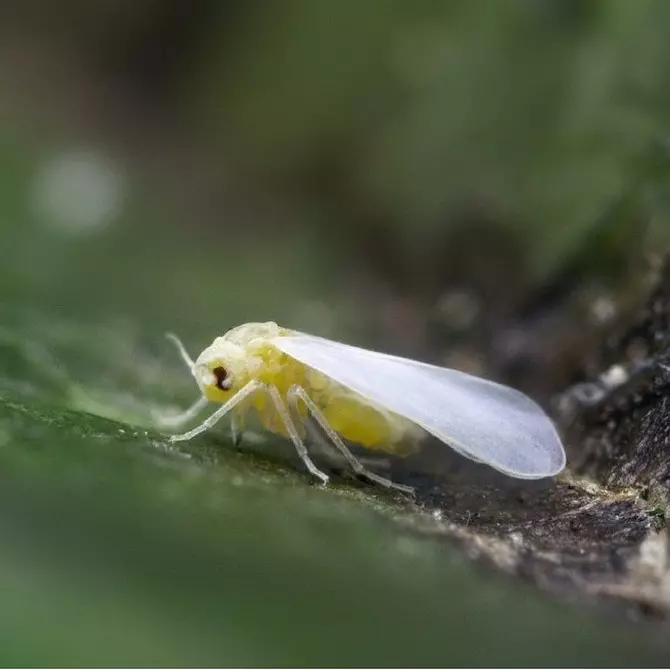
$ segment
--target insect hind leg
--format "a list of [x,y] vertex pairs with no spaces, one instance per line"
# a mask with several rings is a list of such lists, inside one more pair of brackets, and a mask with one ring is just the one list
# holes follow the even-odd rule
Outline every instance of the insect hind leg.
[[396,483],[367,469],[351,451],[331,426],[322,412],[302,386],[294,385],[289,390],[287,394],[289,406],[294,413],[298,414],[298,404],[302,399],[309,411],[335,447],[345,458],[356,474],[364,477],[386,488],[395,489],[408,494],[413,494],[414,490],[412,487]]

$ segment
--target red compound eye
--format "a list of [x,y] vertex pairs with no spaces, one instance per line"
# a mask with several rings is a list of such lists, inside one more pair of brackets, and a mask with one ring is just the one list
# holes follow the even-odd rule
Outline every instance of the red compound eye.
[[212,370],[213,374],[215,375],[216,381],[216,386],[218,389],[223,391],[228,390],[229,387],[227,386],[226,382],[228,375],[227,370],[220,365]]

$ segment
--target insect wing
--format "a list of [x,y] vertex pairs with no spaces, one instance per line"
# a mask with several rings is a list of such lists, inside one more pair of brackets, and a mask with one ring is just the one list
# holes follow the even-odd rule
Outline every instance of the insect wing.
[[485,463],[504,473],[519,478],[534,479],[556,475],[565,467],[565,453],[559,437],[550,419],[538,405],[525,395],[511,388],[462,372],[368,350],[301,333],[294,336],[276,338],[272,343],[285,353],[358,393],[370,401],[417,424],[468,458]]

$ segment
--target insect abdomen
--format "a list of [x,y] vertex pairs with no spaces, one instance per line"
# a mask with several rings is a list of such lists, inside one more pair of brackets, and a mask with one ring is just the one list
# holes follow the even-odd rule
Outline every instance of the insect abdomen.
[[370,449],[378,450],[398,455],[406,455],[415,449],[416,442],[408,439],[412,432],[412,424],[397,416],[381,408],[377,408],[346,388],[330,381],[328,388],[316,395],[315,400],[320,407],[332,428],[345,439]]

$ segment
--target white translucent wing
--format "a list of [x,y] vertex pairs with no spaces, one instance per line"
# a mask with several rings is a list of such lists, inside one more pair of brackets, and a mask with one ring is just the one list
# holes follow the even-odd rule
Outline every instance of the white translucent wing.
[[550,419],[536,403],[519,391],[462,372],[359,348],[297,332],[295,336],[281,337],[272,340],[275,346],[290,356],[360,394],[369,400],[417,424],[468,458],[485,463],[506,474],[519,478],[534,479],[556,475],[565,467],[565,453],[559,437]]

